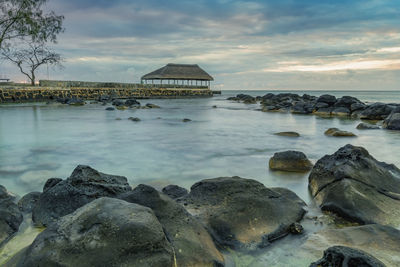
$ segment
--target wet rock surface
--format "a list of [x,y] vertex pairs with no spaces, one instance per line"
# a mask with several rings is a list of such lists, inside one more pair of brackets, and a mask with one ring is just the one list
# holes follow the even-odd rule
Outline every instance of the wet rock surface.
[[383,124],[383,128],[385,128],[391,130],[400,130],[400,107],[397,107],[392,111],[388,117],[384,120]]
[[313,197],[322,210],[330,211],[348,220],[364,224],[373,223],[388,224],[396,227],[400,226],[400,170],[394,165],[378,161],[370,155],[366,149],[350,145],[346,145],[333,154],[325,156],[317,161],[310,174],[309,179],[309,187]]
[[357,267],[361,266],[368,267],[384,267],[385,265],[371,255],[361,250],[343,246],[333,246],[324,251],[323,258],[311,264],[310,267],[328,267],[332,266],[345,267]]
[[35,223],[46,226],[57,220],[59,218],[72,212],[86,204],[100,197],[115,197],[120,194],[131,190],[126,177],[102,173],[86,165],[78,165],[67,180],[60,181],[50,188],[44,191],[40,196],[33,210],[32,218]]
[[41,233],[28,248],[18,254],[8,262],[9,266],[161,266],[173,266],[174,258],[173,248],[167,240],[162,227],[151,209],[121,200],[109,198],[100,198],[78,209],[71,214],[61,218]]
[[41,192],[30,192],[21,198],[18,202],[18,206],[21,211],[25,213],[33,212],[32,211],[33,207],[35,206],[39,198],[40,198]]
[[215,246],[210,235],[200,222],[187,212],[184,207],[162,193],[147,185],[139,185],[132,191],[124,194],[119,198],[132,203],[136,203],[151,208],[160,222],[169,241],[174,248],[177,266],[223,266],[224,259]]
[[365,130],[380,129],[380,127],[379,126],[367,123],[362,123],[364,122],[360,123],[359,123],[356,128],[360,130]]
[[341,130],[337,128],[330,128],[323,133],[328,136],[339,137],[356,137],[356,135],[354,133],[346,131]]
[[13,201],[15,201],[15,197],[8,193],[5,187],[0,185],[0,246],[10,238],[14,233],[18,231],[20,225],[23,219],[22,213],[19,209],[17,204]]
[[177,185],[168,185],[162,189],[162,192],[167,195],[171,198],[174,199],[178,199],[176,198],[182,197],[188,194],[188,190],[185,188],[181,187]]
[[290,131],[286,132],[282,132],[274,133],[274,135],[282,136],[291,137],[300,137],[300,134],[296,132],[293,132]]
[[221,177],[219,178],[209,179],[203,180],[193,185],[189,194],[178,201],[183,204],[190,213],[200,219],[207,228],[214,239],[219,245],[238,249],[253,249],[266,246],[275,240],[287,235],[291,224],[300,221],[305,213],[305,203],[294,193],[288,189],[278,188],[274,188],[268,189],[262,184],[254,180],[237,177]]
[[285,171],[292,172],[305,172],[311,170],[313,165],[308,159],[304,153],[299,151],[286,151],[282,152],[277,152],[270,158],[269,163],[269,168],[273,170]]

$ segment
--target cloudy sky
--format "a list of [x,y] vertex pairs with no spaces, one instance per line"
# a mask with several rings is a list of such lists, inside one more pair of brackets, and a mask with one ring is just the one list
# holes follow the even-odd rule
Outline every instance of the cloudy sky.
[[[60,35],[58,43],[54,48],[63,55],[66,60],[62,71],[50,71],[49,75],[51,79],[103,81],[137,82],[142,75],[168,63],[197,63],[215,78],[214,89],[251,89],[376,90],[400,90],[400,0],[266,0],[262,1],[214,0],[172,1],[166,0],[49,0],[47,7],[65,16],[65,33]],[[2,68],[15,79],[22,79],[22,75],[17,77],[6,63],[2,63]],[[41,72],[40,78],[47,78],[45,67]]]

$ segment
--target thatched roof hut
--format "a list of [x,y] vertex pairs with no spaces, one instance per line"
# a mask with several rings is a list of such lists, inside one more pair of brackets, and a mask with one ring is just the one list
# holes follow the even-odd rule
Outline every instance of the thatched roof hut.
[[170,63],[165,66],[161,68],[147,74],[141,77],[142,82],[146,82],[150,80],[153,84],[155,80],[160,80],[161,85],[165,80],[170,84],[171,80],[175,84],[180,84],[178,83],[189,85],[197,84],[198,81],[200,81],[200,85],[204,85],[209,86],[210,82],[214,80],[212,76],[210,75],[196,64],[176,64]]

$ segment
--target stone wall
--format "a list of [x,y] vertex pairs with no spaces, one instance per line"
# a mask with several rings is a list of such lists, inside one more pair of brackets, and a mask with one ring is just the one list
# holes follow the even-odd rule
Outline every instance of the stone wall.
[[213,95],[212,91],[206,88],[202,89],[196,88],[192,89],[180,88],[153,88],[149,89],[145,88],[139,88],[135,89],[129,88],[65,88],[43,87],[28,87],[24,88],[20,87],[0,87],[0,103],[25,102],[36,102],[52,100],[59,98],[77,98],[87,100],[93,100],[97,99],[101,96],[111,96],[115,98],[129,98],[131,97],[140,99],[143,98],[181,98],[204,97],[210,97]]

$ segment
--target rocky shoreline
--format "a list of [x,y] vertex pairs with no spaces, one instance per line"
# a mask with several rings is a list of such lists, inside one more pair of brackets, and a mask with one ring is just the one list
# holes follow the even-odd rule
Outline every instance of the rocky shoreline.
[[[126,177],[102,173],[88,166],[78,165],[67,179],[51,178],[44,184],[42,192],[32,192],[20,198],[9,193],[4,187],[0,187],[0,241],[3,248],[16,236],[23,220],[31,219],[36,227],[47,227],[28,246],[8,258],[6,266],[229,266],[225,251],[237,251],[249,255],[258,251],[267,251],[272,244],[289,236],[294,240],[302,241],[298,251],[316,251],[312,244],[321,243],[319,249],[325,250],[324,254],[309,260],[309,266],[395,266],[400,265],[400,258],[387,256],[400,248],[400,209],[400,171],[396,166],[378,161],[363,148],[350,145],[346,145],[333,154],[324,156],[312,166],[304,154],[293,151],[275,155],[275,160],[283,160],[278,169],[284,170],[287,165],[297,166],[287,171],[305,171],[311,168],[308,186],[314,202],[325,214],[326,218],[339,218],[347,224],[326,223],[320,218],[313,218],[307,215],[308,205],[293,192],[285,188],[268,188],[255,180],[238,177],[222,177],[202,180],[192,185],[189,191],[176,185],[170,185],[159,191],[150,186],[141,184],[132,189]],[[310,220],[314,223],[324,225],[321,230],[311,233],[302,226]],[[373,240],[374,246],[366,245],[367,240]],[[345,265],[344,261],[355,263]]]
[[322,116],[329,116],[346,117],[364,120],[374,122],[378,121],[377,124],[382,126],[382,128],[390,130],[400,130],[400,104],[394,103],[378,103],[367,104],[354,97],[348,96],[344,96],[340,98],[327,94],[317,97],[306,94],[300,95],[292,93],[282,93],[278,94],[268,93],[267,95],[254,97],[246,94],[238,94],[237,96],[227,98],[227,100],[236,101],[248,104],[253,104],[260,103],[261,111],[266,112],[280,112],[298,114],[310,114]]

